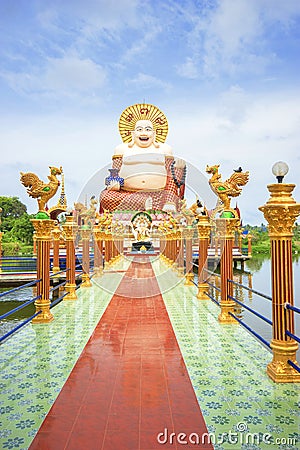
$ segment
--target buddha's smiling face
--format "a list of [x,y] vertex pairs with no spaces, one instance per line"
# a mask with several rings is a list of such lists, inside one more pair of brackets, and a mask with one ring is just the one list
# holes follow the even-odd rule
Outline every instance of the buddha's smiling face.
[[152,122],[148,120],[140,120],[136,122],[135,128],[132,134],[133,134],[133,140],[136,145],[140,147],[145,148],[150,147],[153,142],[154,142],[155,136],[155,132],[153,128]]

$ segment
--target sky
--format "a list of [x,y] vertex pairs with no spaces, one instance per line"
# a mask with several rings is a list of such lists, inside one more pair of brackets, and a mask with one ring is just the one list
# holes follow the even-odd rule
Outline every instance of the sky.
[[[300,169],[300,0],[83,0],[0,0],[0,137],[1,159],[0,195],[19,197],[31,214],[37,211],[36,200],[29,198],[19,180],[21,172],[33,172],[47,182],[48,166],[63,166],[67,199],[70,206],[84,196],[99,195],[115,148],[121,141],[118,129],[118,118],[127,106],[144,102],[156,105],[167,117],[169,125],[168,144],[172,146],[175,155],[187,161],[192,173],[199,171],[201,182],[197,187],[197,176],[190,180],[188,169],[187,182],[211,208],[215,200],[206,183],[209,177],[205,172],[206,165],[220,164],[220,172],[224,180],[239,166],[250,172],[250,179],[237,201],[244,223],[255,225],[264,222],[262,214],[258,209],[269,198],[267,184],[276,182],[271,170],[275,161],[285,161],[290,169],[284,181],[298,185]],[[296,186],[293,197],[300,202],[300,189]],[[53,206],[57,200],[55,196],[48,206]]]

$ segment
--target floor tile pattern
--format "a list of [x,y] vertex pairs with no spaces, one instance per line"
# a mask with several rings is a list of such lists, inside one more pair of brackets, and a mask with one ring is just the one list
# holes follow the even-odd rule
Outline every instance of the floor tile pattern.
[[[275,384],[266,376],[266,367],[272,358],[272,354],[240,325],[221,325],[218,321],[219,307],[211,301],[200,301],[196,299],[197,287],[184,286],[183,281],[176,285],[176,289],[168,290],[169,285],[175,284],[178,276],[161,261],[155,261],[153,265],[156,276],[163,272],[167,275],[158,278],[164,301],[187,367],[209,431],[214,434],[215,450],[241,449],[262,450],[270,448],[296,450],[300,448],[300,384]],[[253,437],[251,433],[258,433]]]
[[[64,449],[143,450],[159,448],[178,449],[177,441],[169,437],[174,431],[177,437],[184,429],[186,434],[196,431],[200,434],[207,432],[204,421],[161,296],[158,292],[156,279],[147,256],[142,256],[135,259],[118,288],[57,399],[46,418],[29,450],[53,449],[57,450]],[[185,448],[195,448],[186,441]],[[207,444],[200,447],[213,449],[211,445]],[[156,438],[161,432],[160,443]]]

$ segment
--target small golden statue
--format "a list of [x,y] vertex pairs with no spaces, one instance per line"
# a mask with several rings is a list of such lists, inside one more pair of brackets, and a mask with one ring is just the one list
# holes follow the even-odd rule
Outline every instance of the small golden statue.
[[249,172],[243,172],[241,167],[235,170],[233,174],[226,181],[222,181],[221,176],[218,171],[219,165],[208,166],[207,164],[206,171],[207,173],[212,174],[212,176],[209,181],[209,184],[214,193],[216,194],[222,203],[222,210],[226,211],[231,210],[230,205],[231,197],[236,197],[240,195],[243,190],[239,187],[246,185],[249,180]]
[[50,171],[50,175],[48,177],[50,183],[45,183],[35,174],[30,172],[26,173],[20,172],[21,177],[20,178],[21,183],[27,188],[27,192],[30,197],[37,199],[39,209],[39,213],[43,213],[47,215],[45,208],[48,201],[55,195],[60,184],[59,180],[57,179],[57,175],[61,175],[63,171],[62,167],[58,168],[57,167],[49,166]]

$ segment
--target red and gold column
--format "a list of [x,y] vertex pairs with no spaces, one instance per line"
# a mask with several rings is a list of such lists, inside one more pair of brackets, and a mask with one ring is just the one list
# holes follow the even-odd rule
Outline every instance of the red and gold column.
[[112,262],[112,234],[111,232],[107,230],[105,233],[105,244],[104,242],[105,248],[105,265],[108,267]]
[[252,236],[249,232],[248,237],[248,256],[251,257],[252,255]]
[[94,225],[93,231],[94,237],[94,259],[95,257],[94,264],[94,268],[95,274],[100,277],[103,273],[103,231],[100,230],[100,226],[98,225]]
[[228,297],[233,295],[233,287],[232,283],[228,282],[228,279],[233,280],[233,243],[235,235],[235,231],[238,229],[240,222],[239,218],[236,217],[233,212],[227,211],[224,214],[231,214],[231,217],[224,217],[216,219],[218,237],[219,237],[221,256],[220,262],[221,284],[221,298],[220,302],[221,312],[218,318],[219,322],[224,324],[233,323],[239,323],[228,313],[233,313],[234,311],[235,302]]
[[186,227],[185,229],[184,227],[183,235],[185,240],[186,256],[186,262],[185,277],[186,279],[184,284],[187,285],[193,285],[192,281],[194,276],[192,258],[193,258],[192,251],[192,241],[194,233],[194,229],[191,227]]
[[34,304],[35,304],[36,312],[40,312],[32,321],[32,323],[47,323],[53,320],[54,318],[50,310],[50,267],[50,253],[51,233],[56,223],[54,220],[46,219],[32,219],[31,221],[35,230],[35,233],[37,245],[37,279],[42,279],[37,285],[37,296],[41,296],[41,298],[37,299]]
[[207,279],[207,275],[206,271],[207,267],[208,249],[210,240],[211,226],[210,221],[208,216],[198,216],[198,222],[197,226],[198,230],[199,250],[198,267],[198,289],[197,298],[200,300],[209,300],[209,298],[206,294],[208,287],[209,287],[205,280]]
[[74,216],[70,215],[66,217],[66,221],[63,226],[63,230],[65,235],[66,245],[66,269],[70,269],[66,273],[66,277],[68,281],[65,286],[67,293],[63,300],[77,300],[76,288],[75,271],[76,258],[75,253],[75,241],[78,228],[77,224],[73,221],[73,217]]
[[58,225],[56,225],[53,229],[51,235],[52,233],[53,243],[53,273],[56,273],[60,271],[59,260],[59,249],[61,233],[61,230],[60,230]]
[[300,382],[300,374],[287,362],[289,360],[298,365],[296,361],[296,354],[298,347],[297,342],[285,334],[287,330],[294,335],[294,312],[285,308],[285,304],[294,305],[293,290],[292,244],[293,230],[294,223],[300,212],[300,204],[293,199],[292,195],[295,185],[279,183],[277,184],[271,184],[267,186],[271,196],[264,206],[259,208],[263,213],[269,225],[269,233],[271,244],[272,293],[272,305],[273,337],[271,341],[271,347],[273,351],[273,361],[267,365],[267,373],[274,382],[288,383],[286,382]]
[[90,239],[91,231],[89,227],[84,225],[80,228],[80,230],[82,241],[82,267],[83,271],[82,278],[82,282],[81,287],[85,288],[87,287],[91,287],[92,285],[90,278]]
[[178,232],[178,252],[177,261],[178,271],[180,276],[184,275],[184,245],[183,234],[183,230],[181,227],[180,230]]

